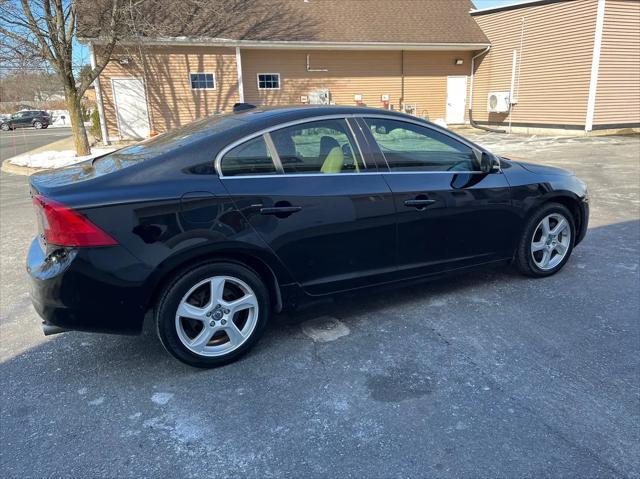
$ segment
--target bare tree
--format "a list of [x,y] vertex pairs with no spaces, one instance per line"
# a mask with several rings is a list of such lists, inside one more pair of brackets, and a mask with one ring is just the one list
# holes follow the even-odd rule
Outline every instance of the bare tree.
[[90,153],[89,144],[81,113],[81,100],[84,93],[106,65],[115,46],[120,33],[118,29],[119,21],[123,14],[122,3],[126,0],[96,0],[95,9],[101,9],[100,15],[108,21],[103,28],[104,46],[100,60],[90,72],[77,82],[73,62],[73,44],[77,29],[78,0],[0,0],[0,54],[3,60],[26,64],[44,60],[58,76],[63,88],[72,126],[72,131],[77,155],[86,155]]
[[[272,0],[268,2],[251,0],[0,0],[0,63],[9,61],[22,66],[36,64],[43,61],[59,76],[63,87],[72,125],[77,155],[89,154],[89,145],[81,114],[80,102],[85,91],[98,76],[110,60],[117,45],[134,51],[145,66],[143,47],[145,40],[156,37],[191,36],[261,40],[292,40],[313,38],[315,26],[298,8],[293,9],[291,0]],[[81,76],[72,63],[74,40],[78,37],[89,39],[97,46],[95,67],[84,71]]]

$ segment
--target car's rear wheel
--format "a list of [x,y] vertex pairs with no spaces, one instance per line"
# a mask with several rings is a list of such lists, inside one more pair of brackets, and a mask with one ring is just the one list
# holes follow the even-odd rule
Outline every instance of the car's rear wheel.
[[9,124],[5,123],[4,123],[0,125],[0,129],[3,131],[9,131],[10,129],[10,128]]
[[526,225],[516,253],[515,263],[519,271],[526,275],[534,277],[542,277],[549,276],[557,272],[566,264],[573,250],[576,231],[574,218],[570,211],[563,205],[556,203],[545,204],[531,216]]
[[33,124],[34,128],[37,129],[42,129],[43,125],[42,122],[38,121],[35,121]]
[[156,308],[156,318],[158,335],[164,347],[175,357],[181,361],[196,367],[213,367],[223,365],[235,360],[248,351],[256,342],[264,329],[270,313],[270,304],[268,290],[258,275],[250,269],[231,263],[208,263],[189,270],[166,288]]

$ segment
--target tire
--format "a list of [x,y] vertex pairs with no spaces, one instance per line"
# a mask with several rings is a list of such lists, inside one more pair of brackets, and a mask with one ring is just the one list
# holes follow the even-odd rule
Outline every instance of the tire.
[[[156,306],[155,315],[158,336],[165,349],[177,359],[193,367],[210,368],[225,365],[238,359],[254,345],[262,334],[270,316],[270,300],[267,287],[254,271],[236,264],[220,262],[201,264],[186,271],[164,289]],[[237,311],[232,303],[243,299],[243,306],[238,305]],[[211,300],[222,295],[218,292],[222,290],[223,300]],[[179,308],[189,316],[179,315]]]
[[36,129],[42,129],[43,125],[40,121],[36,121],[33,123],[33,127]]
[[[561,270],[570,257],[575,243],[576,233],[575,220],[571,212],[563,205],[556,203],[547,203],[534,212],[528,220],[524,228],[522,236],[519,242],[515,257],[515,266],[523,274],[535,278],[551,276]],[[562,224],[562,219],[566,220],[566,225]],[[545,235],[545,228],[550,233]],[[547,226],[542,222],[548,220]]]
[[47,129],[49,126],[50,125],[46,124],[42,126],[43,129]]
[[11,128],[9,124],[5,123],[4,123],[0,125],[0,129],[3,131],[9,131]]

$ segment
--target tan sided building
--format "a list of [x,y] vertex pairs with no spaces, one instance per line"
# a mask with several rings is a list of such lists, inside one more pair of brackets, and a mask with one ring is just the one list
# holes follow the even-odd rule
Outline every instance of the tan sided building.
[[[450,124],[469,123],[470,99],[473,103],[472,118],[479,123],[522,129],[551,128],[574,132],[618,130],[640,126],[640,45],[638,0],[541,0],[517,6],[475,11],[470,0],[345,0],[195,1],[147,0],[131,19],[138,34],[119,44],[95,86],[104,135],[110,140],[147,137],[151,132],[163,132],[207,115],[230,110],[237,101],[261,105],[326,103],[398,109],[432,121],[441,119]],[[104,26],[92,13],[92,1],[82,0],[79,13],[79,35],[99,60],[104,47]]]
[[492,43],[490,50],[475,60],[475,70],[473,98],[473,119],[481,124],[487,124],[517,131],[562,130],[572,133],[584,132],[605,133],[640,128],[640,0],[537,0],[509,6],[473,11],[472,15]]
[[[160,1],[150,2],[154,9],[138,20],[140,24],[153,26],[150,32],[119,45],[99,79],[98,88],[105,126],[110,139],[145,137],[150,131],[161,132],[220,111],[229,111],[235,102],[246,102],[258,105],[328,103],[400,109],[431,120],[443,119],[449,123],[466,122],[471,57],[489,45],[489,40],[469,14],[473,6],[470,0],[281,0],[246,2],[231,1],[207,3],[231,10],[221,12],[215,8],[191,14],[181,2],[165,2],[167,9],[158,8]],[[91,9],[91,2],[82,2],[79,17],[79,33],[82,40],[91,45],[96,56],[100,57],[102,27],[91,20],[85,9]],[[243,5],[241,13],[232,11],[233,5]]]

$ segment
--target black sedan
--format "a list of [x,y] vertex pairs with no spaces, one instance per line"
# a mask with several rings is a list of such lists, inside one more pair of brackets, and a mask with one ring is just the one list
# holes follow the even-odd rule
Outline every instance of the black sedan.
[[8,118],[0,120],[0,129],[4,131],[12,130],[18,128],[23,128],[32,127],[36,129],[47,129],[51,122],[51,117],[46,111],[36,110],[25,110],[13,114]]
[[240,105],[235,113],[211,117],[76,166],[30,176],[31,192],[40,224],[40,234],[30,246],[27,263],[35,309],[44,319],[44,334],[73,330],[121,333],[140,333],[146,312],[151,309],[161,343],[178,359],[193,366],[208,367],[228,363],[246,352],[257,340],[272,314],[326,295],[431,277],[509,261],[526,276],[543,277],[559,272],[586,233],[589,211],[586,184],[567,171],[501,158],[446,129],[401,113],[356,107],[302,107],[263,109]]

